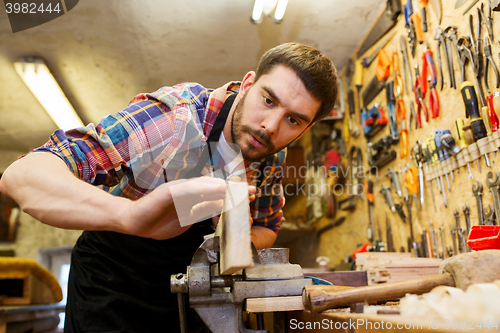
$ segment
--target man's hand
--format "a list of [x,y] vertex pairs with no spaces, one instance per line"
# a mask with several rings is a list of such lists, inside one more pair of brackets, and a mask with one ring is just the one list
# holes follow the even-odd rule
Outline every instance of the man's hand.
[[156,239],[166,239],[174,237],[184,232],[194,223],[216,214],[222,210],[223,202],[227,189],[226,180],[208,177],[199,177],[186,180],[170,182],[160,186],[144,197],[132,203],[125,213],[123,227],[125,233]]

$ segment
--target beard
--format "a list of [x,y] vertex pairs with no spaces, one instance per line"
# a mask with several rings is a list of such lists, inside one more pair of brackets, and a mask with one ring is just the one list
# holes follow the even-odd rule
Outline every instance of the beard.
[[[255,130],[248,125],[242,123],[243,114],[245,109],[245,99],[247,95],[245,93],[236,106],[231,119],[231,141],[239,147],[245,161],[250,162],[260,162],[270,155],[276,153],[275,147],[271,140],[270,136],[263,129]],[[249,133],[261,143],[265,145],[265,148],[259,149],[254,146],[249,142],[248,137]]]

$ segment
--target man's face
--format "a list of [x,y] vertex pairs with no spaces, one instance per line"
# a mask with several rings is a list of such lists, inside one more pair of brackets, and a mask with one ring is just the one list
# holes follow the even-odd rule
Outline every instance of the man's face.
[[262,76],[247,89],[235,109],[231,119],[231,141],[239,146],[245,161],[260,161],[266,157],[283,149],[299,136],[308,126],[316,115],[321,103],[308,92],[299,77],[290,69],[282,65],[277,65],[267,74]]

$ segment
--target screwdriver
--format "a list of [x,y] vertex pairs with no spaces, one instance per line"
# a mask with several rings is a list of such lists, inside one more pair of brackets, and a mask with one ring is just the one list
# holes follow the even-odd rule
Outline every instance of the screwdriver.
[[[455,120],[455,125],[458,139],[459,143],[459,147],[464,153],[464,155],[467,151],[466,148],[468,147],[467,142],[466,142],[463,129],[464,125],[464,120],[460,118]],[[471,171],[469,162],[467,160],[467,164],[469,175],[469,179],[473,179],[473,177]],[[480,171],[480,169],[479,162],[478,163],[478,167]]]
[[[428,165],[429,161],[428,157],[429,153],[428,154],[427,144],[424,142],[421,143],[422,158],[426,167],[426,174],[429,174],[429,170]],[[432,187],[432,179],[429,179],[429,184],[434,207],[435,211],[437,211],[435,200]]]
[[372,180],[369,179],[365,181],[365,185],[367,193],[367,197],[369,213],[369,224],[367,230],[367,236],[370,241],[373,241],[375,236],[374,235],[375,230],[374,229],[374,221],[373,210],[374,200],[373,189],[374,185]]
[[[481,117],[479,109],[479,105],[476,93],[473,85],[470,81],[465,81],[460,88],[466,109],[466,115],[471,118],[470,125],[474,140],[477,142],[481,139],[487,137],[487,132],[482,118]],[[489,160],[487,154],[484,154],[486,161],[487,166],[490,167]]]
[[450,153],[443,144],[441,140],[446,130],[440,129],[436,129],[434,133],[436,140],[436,146],[440,160],[443,162],[443,168],[446,173],[446,170],[449,170],[451,178],[451,179],[454,183],[452,165],[450,158],[451,157]]
[[435,134],[434,139],[436,145],[436,149],[438,156],[439,159],[441,163],[442,168],[445,173],[446,178],[449,191],[451,192],[450,184],[449,181],[448,174],[446,171],[446,162],[444,162],[448,159],[449,155],[449,154],[446,149],[445,150],[441,143],[442,132],[444,131],[437,129],[439,130],[435,130]]
[[443,198],[444,200],[445,207],[447,208],[447,203],[446,196],[444,188],[444,184],[442,176],[442,167],[440,164],[440,162],[436,148],[436,143],[434,139],[434,135],[431,135],[431,137],[429,140],[428,147],[430,155],[432,159],[433,165],[436,165],[438,168],[438,173],[440,178]]
[[420,216],[418,207],[417,194],[419,186],[418,175],[417,169],[414,167],[410,167],[412,168],[408,168],[405,174],[404,183],[407,189],[412,195],[414,198],[415,204],[416,206],[417,216]]

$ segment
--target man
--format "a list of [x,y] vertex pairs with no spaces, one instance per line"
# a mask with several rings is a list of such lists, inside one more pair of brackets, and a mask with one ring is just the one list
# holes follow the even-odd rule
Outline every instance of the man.
[[[175,296],[169,293],[170,274],[184,272],[204,235],[213,232],[210,219],[190,225],[218,208],[226,190],[225,180],[234,173],[248,177],[250,197],[255,198],[250,205],[252,219],[251,239],[257,249],[269,247],[274,243],[282,218],[283,195],[280,189],[285,153],[285,147],[305,133],[315,121],[327,115],[332,108],[337,94],[337,76],[331,60],[315,49],[302,44],[288,43],[273,48],[264,54],[256,72],[248,72],[241,82],[231,82],[213,91],[193,83],[162,88],[154,93],[137,95],[123,111],[104,117],[98,126],[91,125],[66,132],[56,130],[47,143],[14,163],[5,171],[0,183],[0,190],[17,201],[24,211],[44,223],[61,228],[84,230],[73,251],[70,276],[65,332],[156,332],[161,327],[172,327],[171,331],[179,331]],[[243,172],[229,163],[239,150],[245,161]],[[194,332],[200,325],[193,318],[187,323]],[[212,146],[218,141],[220,146],[233,144],[235,151]],[[177,187],[173,185],[182,179],[190,179]],[[207,176],[219,172],[223,179]],[[220,168],[220,160],[225,160],[225,166]],[[191,222],[184,224],[180,220],[185,218]],[[185,206],[186,199],[194,203]]]

